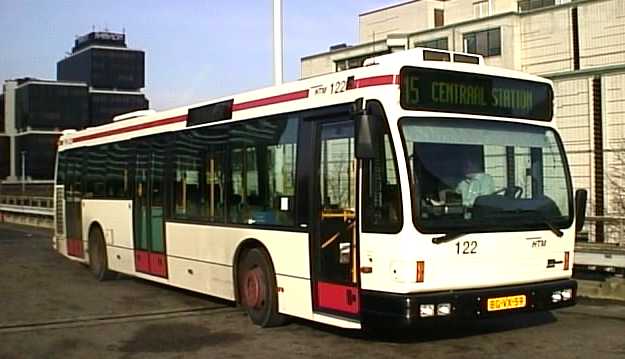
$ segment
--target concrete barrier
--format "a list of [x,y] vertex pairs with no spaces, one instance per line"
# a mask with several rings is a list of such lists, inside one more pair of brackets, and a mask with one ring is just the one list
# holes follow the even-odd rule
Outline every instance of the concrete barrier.
[[578,296],[596,299],[607,299],[612,300],[625,301],[625,279],[617,277],[608,277],[601,280],[578,279]]

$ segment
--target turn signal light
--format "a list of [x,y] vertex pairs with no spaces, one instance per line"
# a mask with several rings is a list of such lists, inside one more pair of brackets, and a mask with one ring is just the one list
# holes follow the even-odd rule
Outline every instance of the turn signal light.
[[564,252],[564,257],[563,270],[568,270],[569,268],[570,263],[569,262],[569,252],[567,251]]
[[416,264],[416,282],[420,283],[424,282],[424,261],[417,261]]

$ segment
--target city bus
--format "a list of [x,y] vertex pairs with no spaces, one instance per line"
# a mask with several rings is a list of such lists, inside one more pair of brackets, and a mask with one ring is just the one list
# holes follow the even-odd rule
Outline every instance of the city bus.
[[356,329],[380,326],[407,327],[423,322],[489,318],[522,312],[543,311],[575,304],[577,284],[571,279],[575,232],[584,222],[586,191],[574,193],[565,153],[553,119],[552,82],[535,76],[485,65],[482,56],[420,48],[368,59],[361,67],[165,111],[146,111],[117,116],[111,124],[64,133],[59,140],[56,174],[54,248],[68,258],[88,265],[97,279],[102,280],[124,274],[229,300],[243,307],[254,324],[264,327],[280,325],[292,316],[333,326]]

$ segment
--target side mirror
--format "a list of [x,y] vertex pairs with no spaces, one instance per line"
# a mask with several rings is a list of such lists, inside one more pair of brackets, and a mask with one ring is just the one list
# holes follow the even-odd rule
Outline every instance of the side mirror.
[[376,116],[364,113],[354,115],[356,135],[355,146],[355,156],[359,159],[371,159],[375,158],[375,146],[374,142],[375,130]]
[[576,232],[580,232],[583,228],[586,216],[587,192],[587,190],[583,189],[578,189],[575,193],[575,226]]

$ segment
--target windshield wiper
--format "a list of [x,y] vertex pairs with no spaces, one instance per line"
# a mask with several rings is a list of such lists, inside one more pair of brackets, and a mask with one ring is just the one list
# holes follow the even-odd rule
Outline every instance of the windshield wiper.
[[442,236],[433,238],[431,243],[438,244],[445,243],[451,241],[467,234],[470,234],[467,232],[449,232],[451,233],[447,233]]
[[506,213],[519,213],[517,214],[529,213],[537,215],[543,224],[547,225],[547,226],[556,236],[561,237],[563,236],[563,232],[557,227],[541,212],[537,210],[510,210],[508,211],[503,211]]

